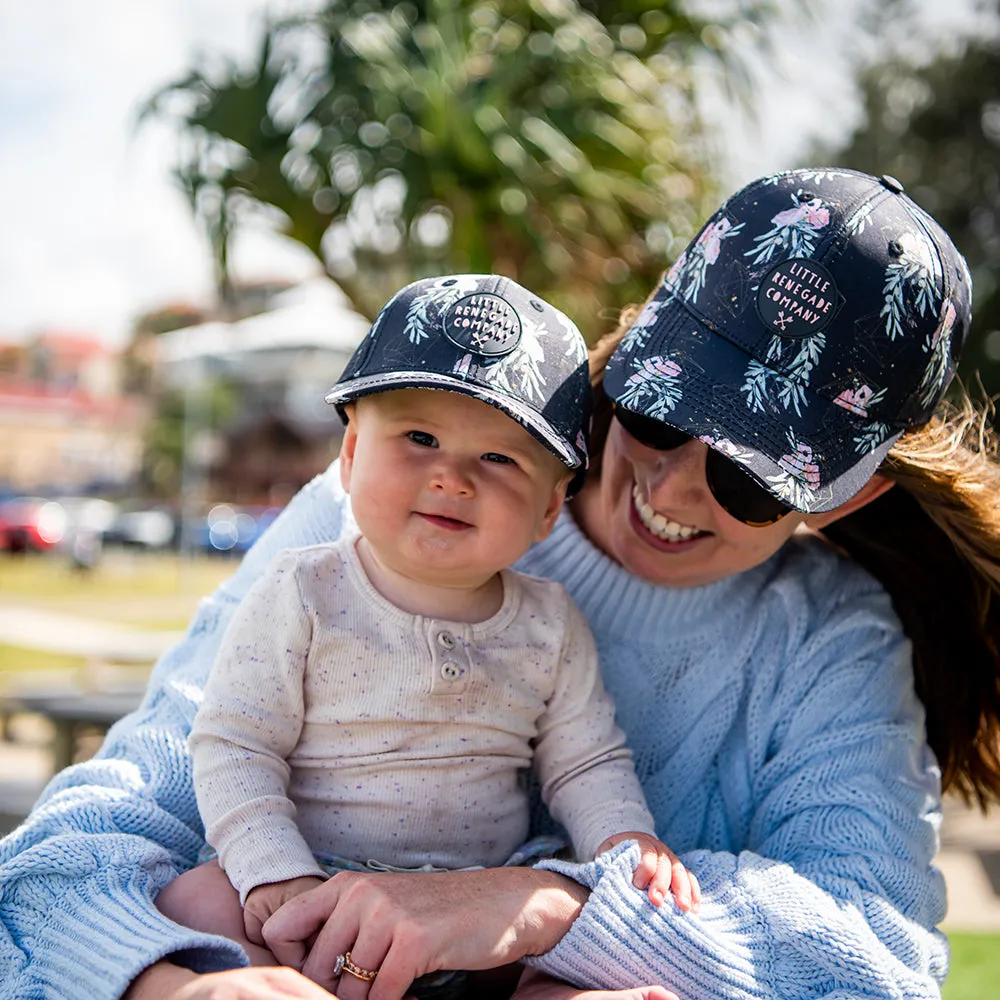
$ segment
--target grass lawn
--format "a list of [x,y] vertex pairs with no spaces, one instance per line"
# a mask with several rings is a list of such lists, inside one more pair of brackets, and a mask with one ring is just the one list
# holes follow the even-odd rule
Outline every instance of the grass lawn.
[[942,992],[944,1000],[988,1000],[1000,993],[1000,935],[981,934],[964,932],[949,932],[948,936],[951,947],[951,958],[950,971]]
[[[93,571],[80,573],[57,553],[16,556],[0,553],[0,607],[31,607],[123,625],[138,629],[182,630],[190,620],[201,597],[209,593],[236,569],[236,560],[207,557],[182,557],[172,554],[111,550],[107,551]],[[23,673],[64,672],[82,667],[82,659],[0,644],[0,679]]]

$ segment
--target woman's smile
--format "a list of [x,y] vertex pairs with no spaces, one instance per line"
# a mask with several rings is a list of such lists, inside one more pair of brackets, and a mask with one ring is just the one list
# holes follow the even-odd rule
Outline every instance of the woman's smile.
[[701,530],[694,526],[673,520],[655,511],[637,482],[633,482],[632,493],[632,512],[638,519],[641,525],[659,541],[669,543],[673,549],[680,543],[692,541],[709,533]]

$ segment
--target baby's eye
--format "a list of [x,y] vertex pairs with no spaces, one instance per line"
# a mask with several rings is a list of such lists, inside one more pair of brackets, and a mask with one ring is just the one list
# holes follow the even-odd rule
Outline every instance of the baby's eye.
[[485,461],[501,464],[505,464],[516,465],[515,460],[505,455],[498,453],[490,452],[482,454],[482,459]]
[[417,430],[407,432],[406,437],[416,444],[425,447],[437,448],[438,444],[437,440],[432,434]]

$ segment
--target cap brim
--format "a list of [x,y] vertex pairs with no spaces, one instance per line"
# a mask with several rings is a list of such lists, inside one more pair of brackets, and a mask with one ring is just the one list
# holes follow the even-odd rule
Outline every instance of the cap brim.
[[796,511],[819,513],[836,508],[854,496],[869,480],[903,431],[868,419],[827,399],[806,383],[792,381],[752,360],[748,353],[696,319],[674,295],[662,305],[654,326],[632,332],[614,354],[604,375],[604,390],[617,404],[655,418],[699,439],[738,463],[766,489]]
[[571,470],[581,469],[581,463],[570,443],[554,432],[551,426],[534,410],[515,399],[480,385],[471,384],[446,374],[423,371],[400,371],[364,376],[335,385],[325,397],[326,402],[338,407],[364,396],[396,389],[423,388],[460,393],[480,400],[499,409],[516,421]]

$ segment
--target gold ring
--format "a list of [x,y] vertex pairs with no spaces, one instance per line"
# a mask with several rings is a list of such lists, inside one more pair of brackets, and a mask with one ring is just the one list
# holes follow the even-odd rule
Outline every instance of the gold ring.
[[[356,965],[352,960],[350,951],[348,951],[341,956],[338,956],[337,965],[341,967],[339,971],[346,972],[354,977],[366,982],[370,982],[374,980],[378,974],[378,970],[370,970]],[[342,956],[343,961],[340,960]]]

